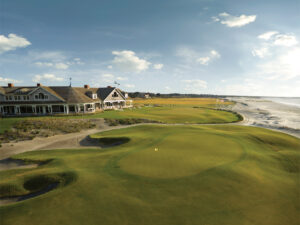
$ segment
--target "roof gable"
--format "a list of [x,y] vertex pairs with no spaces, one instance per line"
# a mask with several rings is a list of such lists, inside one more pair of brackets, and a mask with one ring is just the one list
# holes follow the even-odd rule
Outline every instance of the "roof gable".
[[33,90],[29,92],[29,94],[33,94],[37,92],[42,89],[43,90],[57,99],[61,101],[65,101],[64,98],[63,98],[50,88],[45,86],[41,86],[37,87]]
[[97,93],[101,99],[103,101],[109,97],[110,97],[113,92],[115,91],[120,95],[118,96],[125,100],[125,98],[121,92],[118,88],[110,87],[106,87],[108,88],[99,88]]

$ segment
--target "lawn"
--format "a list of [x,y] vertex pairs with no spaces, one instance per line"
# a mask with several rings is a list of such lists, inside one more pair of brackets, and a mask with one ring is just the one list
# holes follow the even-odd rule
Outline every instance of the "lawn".
[[[210,123],[227,123],[239,121],[241,118],[239,115],[225,111],[215,110],[214,108],[224,104],[227,105],[234,104],[230,102],[221,103],[216,105],[217,100],[215,99],[198,98],[168,99],[157,98],[153,99],[134,100],[134,101],[138,107],[133,109],[126,109],[122,111],[105,111],[101,113],[97,113],[88,115],[68,116],[37,117],[15,118],[6,118],[0,119],[0,134],[7,130],[11,129],[17,121],[29,119],[46,119],[50,118],[67,119],[65,118],[78,119],[104,118],[113,119],[123,119],[132,118],[145,119],[165,123],[193,123],[197,124]],[[143,107],[140,105],[148,105]],[[161,105],[157,105],[158,102]]]
[[[110,147],[99,149],[58,150],[29,152],[14,156],[14,158],[32,161],[41,161],[48,162],[36,168],[1,171],[0,176],[0,192],[2,196],[24,194],[37,191],[52,183],[58,183],[57,188],[43,195],[23,201],[0,207],[0,224],[28,225],[63,224],[96,224],[179,225],[186,224],[221,225],[280,225],[285,224],[294,225],[299,224],[299,176],[300,142],[297,138],[281,133],[259,128],[230,125],[144,125],[99,133],[91,136],[101,143]],[[120,144],[113,146],[114,142]]]

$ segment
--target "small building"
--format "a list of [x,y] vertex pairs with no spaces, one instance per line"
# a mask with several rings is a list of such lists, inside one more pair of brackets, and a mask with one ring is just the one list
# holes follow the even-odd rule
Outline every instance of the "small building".
[[113,109],[118,109],[133,106],[130,104],[126,104],[126,99],[120,89],[114,87],[98,88],[90,88],[88,84],[83,87],[59,86],[43,86],[39,83],[35,86],[28,86],[16,87],[10,82],[6,87],[0,87],[0,114],[4,116],[29,115],[70,114],[73,113],[92,113],[98,110]]

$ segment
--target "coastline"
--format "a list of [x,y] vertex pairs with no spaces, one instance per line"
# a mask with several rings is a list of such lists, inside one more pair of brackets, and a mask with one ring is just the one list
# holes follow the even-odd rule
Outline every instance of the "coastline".
[[240,97],[230,97],[229,100],[237,102],[232,108],[232,110],[242,115],[245,119],[239,123],[243,125],[261,127],[278,131],[286,133],[296,137],[300,138],[300,108],[296,106],[280,103],[267,99],[256,97],[258,98]]

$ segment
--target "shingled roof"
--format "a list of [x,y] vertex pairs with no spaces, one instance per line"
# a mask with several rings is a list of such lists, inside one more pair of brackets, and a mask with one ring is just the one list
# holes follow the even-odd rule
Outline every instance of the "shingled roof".
[[[27,95],[40,88],[44,89],[51,94],[59,99],[60,101],[73,104],[82,103],[86,103],[97,102],[105,100],[114,90],[118,91],[122,95],[123,95],[122,91],[117,88],[113,87],[97,88],[90,88],[63,86],[31,86],[27,87],[23,86],[21,87],[0,87],[0,94],[22,94]],[[93,99],[90,97],[91,93],[97,93],[97,98]],[[31,102],[26,101],[27,104]],[[22,102],[17,102],[20,103]]]
[[116,88],[113,87],[108,87],[104,88],[99,88],[97,91],[97,93],[99,97],[102,101],[106,99],[109,94]]
[[37,89],[37,87],[36,86],[32,87],[33,86],[29,87],[2,87],[1,86],[0,91],[2,90],[4,95],[5,94],[13,94],[18,93],[27,94],[29,93],[35,89]]
[[94,100],[90,98],[83,93],[75,89],[78,89],[76,88],[71,87],[67,86],[63,86],[65,87],[48,87],[51,89],[64,99],[67,103],[83,103],[94,102],[98,100],[96,99]]

